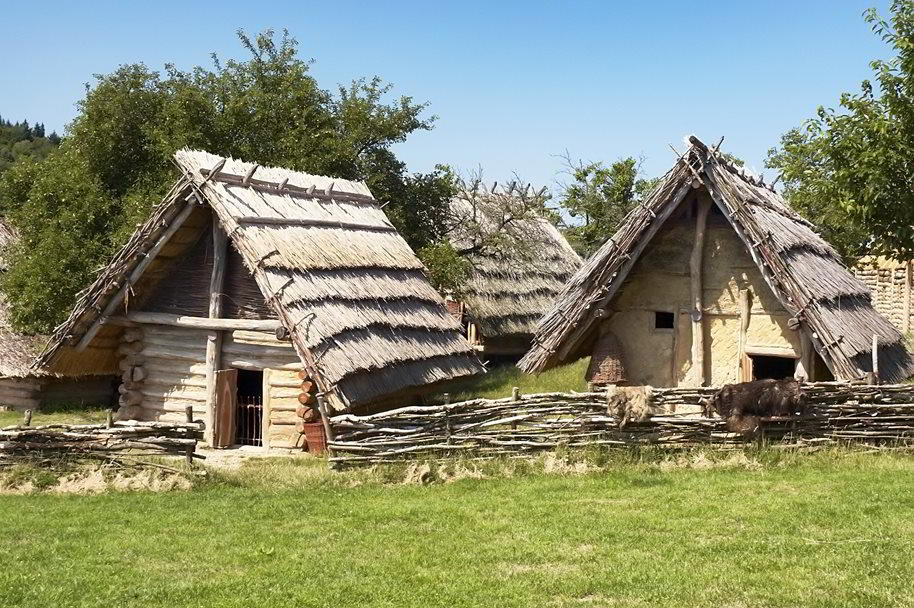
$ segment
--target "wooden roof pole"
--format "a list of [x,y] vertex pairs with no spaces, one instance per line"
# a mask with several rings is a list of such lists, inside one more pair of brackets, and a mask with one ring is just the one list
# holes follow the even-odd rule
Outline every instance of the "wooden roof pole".
[[182,211],[178,214],[152,247],[144,253],[143,259],[136,265],[124,284],[106,306],[89,329],[74,349],[78,352],[83,351],[94,338],[102,327],[124,299],[135,283],[139,279],[163,248],[191,214],[196,206],[195,202],[188,202]]
[[[206,427],[207,442],[212,446],[214,438],[218,436],[215,431],[215,427],[218,422],[215,415],[216,411],[217,390],[216,373],[221,366],[221,356],[223,337],[223,330],[210,330],[207,335],[206,352],[206,408],[208,420]],[[223,293],[228,243],[227,235],[220,226],[214,215],[212,220],[213,264],[210,283],[209,318],[216,319],[222,316],[223,302]]]
[[710,207],[712,201],[709,196],[699,196],[696,201],[697,207],[695,234],[690,262],[691,313],[692,329],[692,367],[697,370],[697,378],[700,386],[706,386],[708,382],[704,359],[705,350],[703,312],[703,299],[702,295],[703,287],[702,275],[703,255],[707,218]]

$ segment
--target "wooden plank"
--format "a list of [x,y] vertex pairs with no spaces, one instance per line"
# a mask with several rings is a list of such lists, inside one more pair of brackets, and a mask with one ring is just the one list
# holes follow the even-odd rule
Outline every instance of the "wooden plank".
[[[143,312],[133,312],[127,315],[127,320],[131,322],[145,324],[174,326],[210,330],[243,330],[273,332],[282,325],[278,320],[229,319],[218,318],[219,314],[212,317],[198,317],[165,313]],[[214,274],[215,272],[215,259],[214,261]]]
[[300,227],[326,227],[352,230],[377,232],[396,233],[397,229],[391,225],[369,224],[337,220],[269,217],[252,216],[248,217],[242,217],[237,220],[239,224],[243,226],[260,225],[285,227],[289,226]]
[[108,319],[124,299],[128,292],[139,279],[170,239],[180,228],[197,206],[193,203],[188,203],[180,213],[173,219],[168,227],[131,272],[126,282],[104,308],[102,312],[74,349],[79,352],[85,349]]
[[233,369],[217,370],[215,377],[215,384],[217,396],[215,402],[215,410],[213,418],[214,428],[212,445],[217,448],[224,447],[230,447],[234,444],[235,432],[235,416],[237,405],[237,370]]

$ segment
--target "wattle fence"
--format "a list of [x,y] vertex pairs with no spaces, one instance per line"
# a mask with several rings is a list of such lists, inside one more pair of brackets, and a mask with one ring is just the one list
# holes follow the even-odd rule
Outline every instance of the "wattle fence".
[[714,394],[715,388],[688,388],[652,389],[651,406],[665,413],[652,416],[648,421],[619,427],[619,421],[608,413],[606,392],[530,394],[500,399],[476,399],[452,404],[406,407],[371,415],[341,415],[330,418],[330,463],[335,466],[392,462],[409,458],[480,457],[508,456],[563,447],[614,446],[660,446],[735,445],[760,439],[806,444],[851,441],[896,445],[914,443],[914,385],[867,385],[827,382],[803,384],[810,406],[806,415],[761,419],[759,431],[751,436],[728,432],[725,419],[701,415],[701,403]]

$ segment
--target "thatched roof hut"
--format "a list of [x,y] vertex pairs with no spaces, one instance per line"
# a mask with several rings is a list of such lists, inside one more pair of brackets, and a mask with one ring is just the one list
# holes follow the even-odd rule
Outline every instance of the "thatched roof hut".
[[[535,326],[544,313],[550,309],[565,283],[581,264],[581,260],[556,227],[534,209],[536,196],[512,187],[497,191],[476,188],[473,192],[467,191],[451,200],[451,217],[454,224],[449,234],[450,242],[471,264],[471,275],[458,297],[469,340],[486,355],[520,355],[528,350]],[[489,245],[481,244],[478,238],[480,232],[493,235],[497,242]]]
[[[619,336],[626,353],[625,372],[639,382],[649,379],[656,384],[703,384],[751,378],[753,351],[795,358],[797,374],[816,377],[817,360],[837,379],[858,379],[873,370],[872,344],[878,342],[878,373],[886,381],[902,381],[914,373],[914,364],[900,332],[873,309],[868,288],[850,273],[832,247],[767,184],[734,166],[693,136],[688,149],[645,202],[630,214],[616,234],[603,245],[569,281],[554,307],[539,324],[532,349],[518,365],[527,372],[538,372],[591,354],[603,325]],[[641,323],[639,313],[654,326],[638,336],[651,353],[633,351],[634,334]],[[663,368],[647,371],[649,357]]]
[[[39,364],[66,373],[94,373],[143,366],[142,381],[125,378],[122,404],[168,413],[190,405],[213,415],[217,369],[274,370],[272,389],[261,396],[279,411],[289,411],[279,400],[297,396],[306,404],[308,395],[292,389],[303,382],[289,375],[296,369],[326,397],[329,409],[369,408],[440,383],[482,371],[478,360],[424,274],[425,269],[389,221],[365,184],[219,158],[202,151],[180,150],[174,157],[183,174],[163,201],[80,298],[68,320],[57,329]],[[159,377],[152,377],[175,359],[188,362]],[[292,424],[284,413],[281,424]],[[212,345],[218,336],[221,348]]]

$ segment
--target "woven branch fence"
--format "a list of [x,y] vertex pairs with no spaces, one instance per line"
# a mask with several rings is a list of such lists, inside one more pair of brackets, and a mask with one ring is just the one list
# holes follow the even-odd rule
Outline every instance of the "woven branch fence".
[[202,455],[196,453],[196,446],[203,438],[204,423],[200,421],[193,421],[188,415],[188,422],[180,423],[127,421],[117,422],[110,420],[106,423],[73,425],[69,424],[54,424],[31,426],[28,421],[24,424],[0,428],[0,466],[28,462],[42,464],[94,460],[163,467],[159,464],[136,461],[137,457],[152,456],[183,456],[190,465],[194,459],[204,459]]
[[367,416],[342,415],[331,418],[330,463],[335,466],[382,463],[418,457],[488,457],[517,455],[562,447],[615,446],[656,446],[737,445],[762,438],[797,443],[855,441],[874,443],[914,443],[914,385],[892,385],[874,386],[831,382],[803,384],[810,406],[806,415],[761,419],[759,432],[750,437],[728,432],[725,419],[700,415],[702,402],[717,391],[711,388],[653,389],[651,403],[663,415],[655,415],[645,422],[619,429],[618,420],[608,414],[605,392],[535,394],[498,399],[476,399],[452,404],[407,407]]

